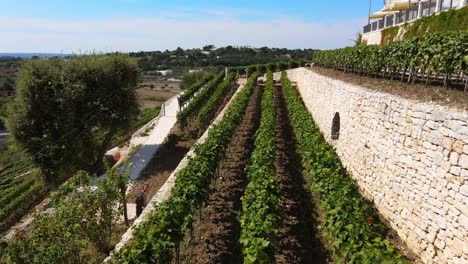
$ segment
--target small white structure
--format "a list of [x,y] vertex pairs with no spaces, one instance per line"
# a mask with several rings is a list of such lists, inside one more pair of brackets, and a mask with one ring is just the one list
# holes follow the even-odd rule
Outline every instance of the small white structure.
[[162,76],[166,76],[174,74],[173,73],[173,71],[171,70],[158,70],[157,72],[161,74]]

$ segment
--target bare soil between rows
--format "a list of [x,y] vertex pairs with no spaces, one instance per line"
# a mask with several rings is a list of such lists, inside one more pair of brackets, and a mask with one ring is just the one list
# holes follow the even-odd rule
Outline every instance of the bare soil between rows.
[[181,250],[181,257],[182,263],[243,263],[242,255],[239,240],[241,228],[238,219],[242,205],[240,200],[244,193],[247,184],[246,173],[246,168],[249,163],[251,153],[253,149],[254,135],[259,125],[260,113],[260,101],[264,90],[258,87],[254,90],[241,123],[235,132],[227,149],[225,159],[220,163],[217,175],[211,185],[211,193],[205,208],[201,212],[194,216],[193,223],[194,228],[192,232],[187,235]]
[[296,151],[296,147],[294,142],[293,129],[291,126],[281,85],[277,86],[274,92],[275,105],[277,110],[276,120],[275,137],[276,150],[275,161],[276,173],[280,190],[282,214],[284,219],[279,231],[279,250],[275,253],[276,263],[327,263],[325,251],[317,235],[315,218],[317,217],[313,214],[311,194],[307,191],[307,185],[303,177],[301,161]]

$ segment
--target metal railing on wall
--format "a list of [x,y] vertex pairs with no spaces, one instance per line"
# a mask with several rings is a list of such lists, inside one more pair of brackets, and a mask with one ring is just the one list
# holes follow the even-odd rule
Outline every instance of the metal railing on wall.
[[383,29],[389,27],[408,22],[415,20],[424,16],[429,16],[433,14],[454,8],[462,7],[468,5],[468,0],[426,0],[418,2],[420,3],[404,10],[402,10],[391,15],[388,15],[367,25],[363,26],[363,34]]

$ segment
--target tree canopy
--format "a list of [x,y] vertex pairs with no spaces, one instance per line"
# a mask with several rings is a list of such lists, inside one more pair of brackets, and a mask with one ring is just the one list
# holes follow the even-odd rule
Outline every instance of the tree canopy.
[[17,94],[8,111],[7,126],[14,138],[30,157],[44,172],[48,180],[55,180],[61,175],[67,175],[78,169],[84,169],[95,172],[102,169],[102,160],[105,152],[113,136],[121,129],[128,125],[131,119],[137,116],[139,110],[135,89],[139,72],[136,62],[127,56],[118,54],[110,55],[92,55],[67,59],[31,60],[26,63],[19,72],[16,90]]
[[215,49],[214,45],[207,45],[200,49],[191,49],[183,50],[180,47],[173,51],[164,51],[140,52],[130,53],[130,57],[137,57],[139,65],[144,71],[149,71],[168,68],[173,69],[176,67],[192,67],[196,64],[201,67],[214,66],[243,66],[255,64],[262,64],[284,62],[292,60],[312,60],[314,50],[308,49],[285,49],[262,47],[263,48],[239,47],[229,46]]

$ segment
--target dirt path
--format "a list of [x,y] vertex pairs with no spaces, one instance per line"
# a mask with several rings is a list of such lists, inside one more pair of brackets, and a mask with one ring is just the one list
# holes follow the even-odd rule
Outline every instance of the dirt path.
[[203,211],[201,217],[198,215],[194,217],[194,228],[193,235],[188,242],[183,257],[183,263],[243,263],[241,251],[238,243],[240,234],[240,224],[237,219],[241,209],[241,201],[247,182],[245,169],[249,162],[251,153],[253,148],[254,134],[258,127],[260,116],[260,101],[263,89],[259,88],[255,88],[243,119],[233,136],[227,151],[225,159],[220,163],[219,176],[212,185],[212,191],[207,205]]
[[314,216],[312,213],[311,199],[306,190],[305,182],[302,173],[302,167],[300,164],[300,159],[296,153],[292,128],[290,124],[283,94],[281,87],[275,87],[275,103],[277,110],[275,135],[276,134],[276,158],[275,163],[278,180],[280,186],[281,200],[284,215],[285,219],[281,226],[279,235],[280,247],[275,256],[277,263],[326,263],[322,251],[319,240],[315,236],[315,229]]

